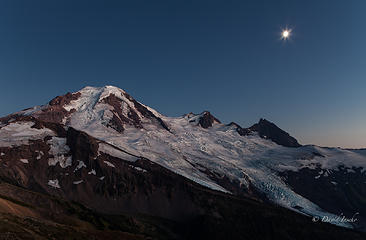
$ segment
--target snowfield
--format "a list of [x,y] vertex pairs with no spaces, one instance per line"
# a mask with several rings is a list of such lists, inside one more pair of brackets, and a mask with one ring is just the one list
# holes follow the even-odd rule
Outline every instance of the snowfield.
[[0,147],[11,147],[23,145],[28,145],[30,140],[35,140],[42,139],[46,136],[54,136],[55,134],[53,131],[47,128],[40,129],[32,128],[35,123],[27,121],[25,122],[20,122],[10,123],[7,125],[0,127]]

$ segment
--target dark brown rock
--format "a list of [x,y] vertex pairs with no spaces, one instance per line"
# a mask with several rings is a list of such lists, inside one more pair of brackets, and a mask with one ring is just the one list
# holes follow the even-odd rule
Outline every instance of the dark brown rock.
[[212,127],[212,126],[214,122],[221,123],[218,119],[213,116],[210,112],[206,111],[205,110],[199,120],[199,125],[204,128],[207,128]]
[[250,131],[258,132],[259,136],[266,139],[269,139],[278,144],[283,146],[290,147],[299,147],[301,146],[296,139],[291,136],[286,132],[281,129],[271,122],[268,121],[264,119],[260,119],[260,121],[249,128]]
[[113,116],[107,126],[109,126],[121,133],[124,131],[124,124],[129,124],[134,126],[137,128],[142,128],[141,121],[138,116],[134,111],[134,110],[129,108],[128,111],[128,117],[124,116],[122,112],[122,100],[114,95],[115,94],[110,94],[110,95],[102,100],[102,102],[108,104],[113,107]]
[[234,126],[239,134],[239,135],[244,136],[250,135],[252,133],[250,129],[246,128],[242,128],[241,126],[234,122],[232,122],[226,126]]
[[50,106],[64,106],[68,104],[73,100],[76,100],[82,95],[78,92],[76,93],[72,93],[68,92],[68,93],[62,96],[58,96],[51,100],[49,103]]
[[126,92],[125,95],[129,100],[133,102],[134,106],[143,116],[151,119],[155,119],[162,127],[168,131],[170,131],[168,127],[164,121],[160,118],[156,116],[149,110],[146,107],[139,103],[128,94]]

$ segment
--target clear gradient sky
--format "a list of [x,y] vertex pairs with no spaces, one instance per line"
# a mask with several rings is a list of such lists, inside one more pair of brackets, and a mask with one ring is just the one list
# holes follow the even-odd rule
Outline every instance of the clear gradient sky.
[[[266,1],[226,1],[202,0],[186,1],[178,0],[156,1],[96,1],[2,0],[0,6],[0,116],[31,106],[44,104],[57,95],[61,95],[69,91],[76,91],[85,86],[115,85],[127,91],[138,100],[169,116],[177,116],[189,112],[210,111],[224,123],[234,121],[247,128],[262,117],[274,122],[297,138],[303,144],[311,143],[325,146],[366,147],[366,1],[362,0]],[[281,29],[287,26],[293,29],[291,40],[286,42],[280,40]]]

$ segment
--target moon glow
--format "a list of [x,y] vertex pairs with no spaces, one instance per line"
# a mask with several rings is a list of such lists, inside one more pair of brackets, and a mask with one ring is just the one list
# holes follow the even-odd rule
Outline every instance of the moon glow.
[[290,38],[291,34],[291,30],[289,29],[283,29],[281,35],[281,39],[286,40]]

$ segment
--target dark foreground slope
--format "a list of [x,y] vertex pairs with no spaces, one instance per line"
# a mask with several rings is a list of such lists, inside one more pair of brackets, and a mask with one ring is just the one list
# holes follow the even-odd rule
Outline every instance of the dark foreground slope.
[[365,239],[365,234],[322,223],[314,223],[307,217],[299,215],[286,209],[260,203],[245,199],[237,199],[227,195],[223,195],[204,190],[192,196],[194,202],[206,211],[202,213],[183,220],[175,220],[135,213],[113,215],[102,213],[89,209],[78,203],[31,191],[4,182],[0,182],[0,228],[1,234],[0,239]]
[[[1,239],[365,239],[365,234],[323,223],[313,223],[310,218],[274,205],[211,190],[146,159],[126,153],[73,128],[54,123],[44,122],[31,117],[16,117],[2,120],[1,128],[9,129],[13,126],[36,129],[42,132],[42,138],[25,141],[21,136],[30,137],[25,134],[11,133],[18,139],[9,147],[4,142],[0,150],[0,223]],[[112,152],[126,157],[115,157],[100,150],[101,146],[114,148]],[[55,142],[61,152],[55,153]],[[60,162],[54,165],[55,156]],[[60,148],[60,143],[67,144]],[[73,160],[63,162],[69,158]]]

